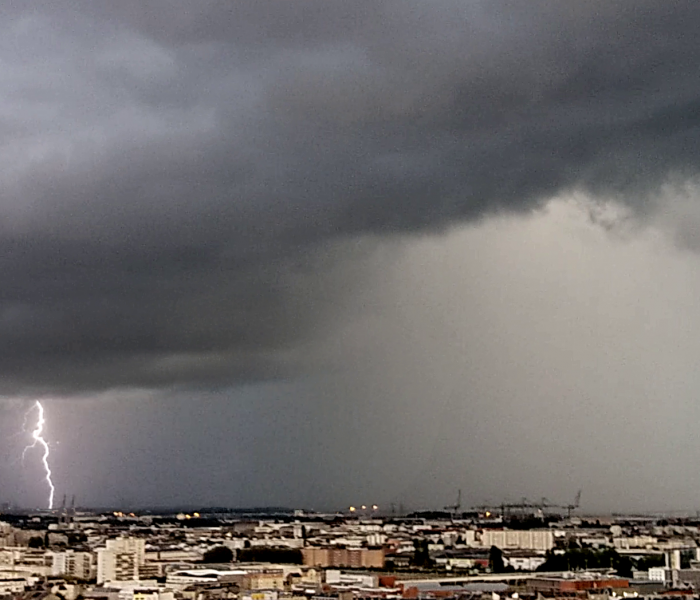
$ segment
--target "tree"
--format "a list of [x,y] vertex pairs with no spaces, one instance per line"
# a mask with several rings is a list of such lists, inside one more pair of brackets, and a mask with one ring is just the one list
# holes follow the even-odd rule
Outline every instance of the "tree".
[[43,548],[44,546],[44,541],[42,537],[38,536],[34,536],[29,539],[28,543],[28,547],[31,548]]
[[423,539],[419,540],[417,538],[414,542],[414,552],[413,565],[419,567],[428,567],[432,566],[432,560],[430,557],[428,546],[428,540]]
[[621,556],[613,549],[594,550],[596,549],[570,547],[562,554],[556,554],[551,551],[547,553],[545,562],[537,568],[537,571],[575,571],[591,569],[611,568],[615,570],[619,576],[630,577],[634,565],[627,556]]
[[303,556],[301,551],[297,549],[283,548],[263,548],[258,547],[238,550],[238,561],[243,562],[261,562],[281,564],[303,564]]
[[208,563],[229,563],[233,561],[234,556],[232,550],[224,546],[218,546],[206,551],[203,557],[203,562]]
[[564,571],[568,570],[567,560],[563,554],[556,554],[550,550],[545,554],[546,558],[545,562],[535,569],[538,571],[547,572],[560,571]]
[[635,569],[642,571],[646,571],[650,568],[655,567],[663,567],[665,564],[665,560],[664,555],[661,554],[657,555],[651,555],[642,557],[637,560],[635,564]]
[[489,553],[489,566],[492,573],[503,573],[505,570],[505,566],[503,558],[503,554],[501,550],[497,546],[492,546]]
[[632,573],[634,566],[632,561],[629,557],[625,556],[620,556],[618,562],[616,566],[616,571],[619,576],[624,577],[632,577]]

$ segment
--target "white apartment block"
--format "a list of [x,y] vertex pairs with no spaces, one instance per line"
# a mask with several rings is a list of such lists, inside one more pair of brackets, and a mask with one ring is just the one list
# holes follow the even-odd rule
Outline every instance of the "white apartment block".
[[502,550],[509,549],[514,549],[533,550],[543,552],[550,550],[554,547],[554,536],[551,530],[542,529],[520,530],[496,529],[486,529],[481,532],[480,543],[481,547],[488,547],[495,546]]
[[93,554],[89,552],[82,552],[70,550],[63,552],[55,552],[49,553],[51,557],[51,574],[54,576],[64,576],[81,580],[89,580],[95,577],[95,558]]
[[15,578],[0,578],[0,594],[6,594],[15,595],[24,592],[29,583],[26,579],[19,577]]
[[120,581],[139,581],[139,568],[145,564],[145,540],[137,538],[118,538],[106,541],[106,547],[97,550],[97,583]]

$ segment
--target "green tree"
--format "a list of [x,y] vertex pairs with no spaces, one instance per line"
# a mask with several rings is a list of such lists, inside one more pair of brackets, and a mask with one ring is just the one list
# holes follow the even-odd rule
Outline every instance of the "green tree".
[[414,552],[413,565],[419,567],[431,567],[433,562],[430,556],[428,548],[428,540],[423,539],[421,540],[416,539],[414,542]]
[[489,554],[489,566],[492,573],[503,573],[505,570],[505,566],[501,549],[495,546],[491,546]]
[[297,549],[281,548],[249,548],[239,550],[237,555],[240,562],[261,562],[281,564],[303,564],[303,556],[301,551]]
[[547,553],[545,562],[536,570],[541,571],[573,571],[591,569],[607,568],[614,569],[618,575],[630,578],[634,565],[628,557],[619,555],[614,549],[597,550],[589,548],[580,548],[570,547],[564,554]]
[[233,561],[233,554],[232,550],[224,546],[218,546],[206,551],[203,557],[203,562],[208,563],[229,563]]
[[619,556],[619,559],[616,565],[616,571],[619,576],[624,577],[632,577],[632,573],[634,566],[632,561],[629,557],[625,556]]
[[665,564],[665,559],[663,555],[659,554],[660,555],[651,555],[643,557],[637,560],[635,564],[635,568],[641,571],[645,571],[653,567],[663,567]]

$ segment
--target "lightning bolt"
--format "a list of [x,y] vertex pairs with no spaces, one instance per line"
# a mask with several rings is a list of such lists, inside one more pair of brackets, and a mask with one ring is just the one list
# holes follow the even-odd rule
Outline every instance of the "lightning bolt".
[[37,420],[35,429],[31,433],[33,439],[33,443],[25,447],[22,453],[22,462],[28,450],[33,449],[40,445],[43,450],[42,461],[45,473],[45,478],[50,490],[48,501],[48,508],[53,510],[53,504],[55,491],[55,487],[52,480],[52,472],[49,464],[50,448],[43,436],[45,421],[43,404],[37,400],[33,406],[28,410],[25,416],[25,423],[29,414],[33,409],[37,409]]

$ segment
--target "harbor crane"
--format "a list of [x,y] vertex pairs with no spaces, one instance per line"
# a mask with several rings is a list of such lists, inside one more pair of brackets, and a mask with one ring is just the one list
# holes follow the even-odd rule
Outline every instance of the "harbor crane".
[[444,510],[449,512],[453,514],[458,513],[461,507],[461,489],[459,489],[458,492],[456,503],[453,505],[449,505],[444,507]]

